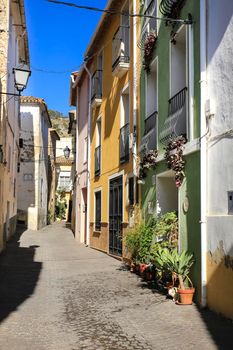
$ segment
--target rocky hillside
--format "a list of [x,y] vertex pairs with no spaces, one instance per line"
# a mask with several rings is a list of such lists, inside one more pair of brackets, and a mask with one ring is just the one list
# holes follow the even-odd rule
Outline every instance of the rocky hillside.
[[54,110],[50,110],[48,111],[50,116],[53,127],[56,130],[60,137],[65,137],[69,136],[68,133],[69,118],[65,116],[60,112]]

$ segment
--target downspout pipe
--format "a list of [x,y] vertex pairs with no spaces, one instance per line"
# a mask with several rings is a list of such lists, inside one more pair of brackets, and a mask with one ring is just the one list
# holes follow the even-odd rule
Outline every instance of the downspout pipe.
[[207,302],[207,261],[206,263],[207,255],[207,188],[207,141],[206,136],[207,126],[205,109],[207,92],[207,47],[206,43],[207,39],[207,7],[207,0],[201,0],[200,3],[200,75],[200,92],[201,96],[200,107],[200,132],[201,136],[200,141],[200,155],[201,159],[200,163],[201,185],[201,222],[200,220],[201,228],[201,306],[206,308]]
[[[133,140],[134,138],[133,147],[133,173],[136,178],[137,174],[137,139],[136,135],[137,131],[137,49],[136,45],[137,39],[137,20],[136,16],[134,17],[133,18],[133,67],[133,117],[133,134],[134,132]],[[133,0],[133,14],[137,14],[137,1]]]
[[91,81],[92,77],[91,73],[87,67],[86,62],[84,62],[84,68],[86,71],[89,77],[89,87],[88,106],[88,130],[87,141],[88,139],[87,146],[87,212],[86,229],[87,237],[86,241],[86,245],[89,246],[90,242],[90,167],[91,163],[90,158],[90,148],[91,144],[90,140],[91,130]]
[[76,216],[75,223],[75,235],[77,238],[80,243],[80,232],[78,232],[78,218],[77,220],[78,214],[77,216],[78,210],[78,195],[79,177],[78,173],[79,159],[79,108],[80,90],[78,85],[77,89],[76,106],[76,149],[75,168],[76,172],[75,175],[76,179],[75,184],[75,212]]

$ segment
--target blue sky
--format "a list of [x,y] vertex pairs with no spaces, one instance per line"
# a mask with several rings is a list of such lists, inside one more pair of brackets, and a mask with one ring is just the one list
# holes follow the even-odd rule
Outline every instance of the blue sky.
[[[32,73],[27,89],[24,91],[24,95],[31,95],[45,99],[49,109],[57,110],[67,115],[69,108],[69,91],[70,73],[78,68],[83,60],[83,55],[101,16],[101,13],[78,9],[49,3],[44,0],[25,0],[25,6],[27,26],[29,39],[30,61]],[[67,2],[72,2],[80,5],[104,8],[108,0],[67,0]],[[39,70],[62,72],[58,74],[38,71]]]

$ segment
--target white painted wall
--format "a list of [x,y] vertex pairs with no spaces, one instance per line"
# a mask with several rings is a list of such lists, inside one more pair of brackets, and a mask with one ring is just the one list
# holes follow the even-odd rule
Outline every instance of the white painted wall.
[[[233,47],[232,43],[233,33],[233,4],[232,0],[208,0],[207,37],[207,93],[210,100],[210,114],[214,113],[208,120],[209,131],[208,140],[207,163],[208,195],[207,202],[208,222],[207,220],[208,249],[213,252],[217,249],[221,240],[223,243],[223,248],[226,254],[233,256],[233,236],[232,232],[233,222],[233,215],[228,215],[228,198],[227,191],[233,191],[233,159],[232,155],[233,147],[233,105],[232,101],[233,89]],[[210,115],[208,110],[207,116]]]
[[[19,181],[18,190],[18,211],[28,211],[28,228],[37,230],[46,225],[47,223],[47,212],[48,190],[48,123],[46,115],[42,108],[37,104],[22,104],[20,109],[21,113],[21,126],[20,137],[22,137],[24,141],[24,147],[21,153],[21,158],[25,160],[21,164],[21,170],[18,177]],[[25,181],[25,174],[33,174],[33,181]]]

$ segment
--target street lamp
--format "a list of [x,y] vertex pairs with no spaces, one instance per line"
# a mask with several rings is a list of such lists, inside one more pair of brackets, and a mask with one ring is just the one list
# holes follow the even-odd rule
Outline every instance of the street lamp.
[[21,67],[17,67],[13,68],[14,80],[15,87],[19,93],[19,94],[12,93],[6,92],[0,92],[0,94],[7,95],[16,96],[20,96],[22,91],[26,88],[28,81],[29,78],[31,74],[31,71],[30,71],[28,66],[26,65],[25,65]]
[[64,156],[67,160],[70,156],[70,153],[71,151],[67,145],[63,151],[64,152]]
[[29,66],[24,65],[23,67],[19,68],[13,68],[14,79],[15,87],[19,93],[20,94],[26,88],[28,81],[30,74],[31,76],[31,72],[28,67]]

